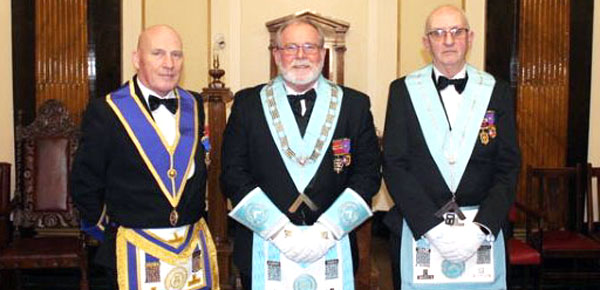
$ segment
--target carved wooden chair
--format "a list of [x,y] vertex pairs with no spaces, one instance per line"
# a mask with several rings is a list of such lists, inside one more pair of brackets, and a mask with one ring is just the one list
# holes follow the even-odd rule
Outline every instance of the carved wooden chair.
[[586,221],[587,228],[587,232],[594,240],[600,241],[600,221],[594,220],[595,212],[600,214],[600,167],[593,167],[592,164],[588,163],[587,172],[587,193],[586,197],[588,202],[587,203],[587,223]]
[[[74,207],[68,193],[68,175],[78,142],[78,131],[71,120],[66,109],[59,101],[49,100],[42,105],[34,122],[26,127],[17,126],[16,137],[16,174],[17,178],[15,195],[10,204],[10,210],[0,211],[3,217],[0,221],[7,222],[7,215],[12,214],[13,230],[9,241],[0,245],[0,268],[4,277],[8,277],[7,272],[13,270],[18,274],[23,269],[68,268],[78,268],[81,272],[80,289],[89,289],[87,254],[83,236],[79,229],[79,216]],[[20,282],[17,276],[15,288],[19,288]],[[8,200],[5,196],[1,200]]]
[[583,233],[584,194],[582,167],[579,163],[576,167],[544,168],[527,167],[527,205],[531,207],[541,219],[541,223],[532,226],[529,221],[526,226],[527,238],[537,246],[542,255],[543,264],[541,270],[541,282],[582,283],[600,279],[600,242],[595,241]]

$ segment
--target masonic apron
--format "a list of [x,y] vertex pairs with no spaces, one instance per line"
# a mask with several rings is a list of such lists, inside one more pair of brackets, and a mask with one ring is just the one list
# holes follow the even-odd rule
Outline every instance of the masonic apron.
[[[289,105],[282,78],[278,77],[265,86],[260,93],[264,113],[272,136],[284,163],[299,193],[302,193],[320,166],[328,146],[331,142],[339,114],[343,95],[342,89],[320,76],[316,90],[317,96],[305,135],[302,137],[298,128],[292,111]],[[349,240],[347,235],[340,240],[320,259],[311,264],[306,263],[298,264],[288,259],[271,243],[265,240],[255,233],[253,237],[252,278],[252,289],[278,290],[283,289],[305,290],[354,289],[352,259]]]
[[[432,64],[407,76],[405,81],[420,125],[430,153],[450,190],[454,195],[467,165],[478,136],[482,134],[481,121],[493,117],[487,109],[495,81],[492,76],[467,65],[468,81],[463,96],[456,122],[451,131],[448,127],[441,102],[432,79]],[[504,241],[501,231],[495,241],[485,241],[474,256],[462,263],[452,263],[443,259],[434,247],[423,237],[415,241],[413,234],[404,220],[401,241],[400,265],[403,289],[506,289]],[[478,211],[477,207],[461,207],[467,221],[472,221]]]
[[120,290],[182,289],[186,290],[197,289],[219,289],[216,250],[208,227],[203,219],[193,224],[175,227],[179,218],[179,214],[176,209],[184,191],[188,175],[193,170],[195,153],[199,139],[196,101],[193,96],[184,90],[178,88],[174,91],[179,103],[179,109],[176,114],[177,133],[172,146],[168,144],[152,118],[136,95],[132,81],[128,85],[107,96],[106,100],[121,122],[161,191],[172,207],[169,222],[173,227],[163,228],[143,229],[118,227],[116,243],[117,254],[117,277]]

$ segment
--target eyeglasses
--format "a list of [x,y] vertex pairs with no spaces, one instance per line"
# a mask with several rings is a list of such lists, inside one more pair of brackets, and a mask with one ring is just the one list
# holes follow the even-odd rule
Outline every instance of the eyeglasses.
[[435,40],[441,40],[445,39],[445,38],[448,33],[454,38],[459,38],[463,37],[468,33],[469,29],[465,28],[453,27],[454,28],[446,29],[435,29],[428,32],[426,34],[430,37]]
[[305,54],[316,54],[322,47],[316,44],[312,43],[305,43],[301,45],[293,43],[292,43],[281,46],[276,48],[284,53],[284,54],[289,55],[296,55],[298,52],[301,47],[304,53]]

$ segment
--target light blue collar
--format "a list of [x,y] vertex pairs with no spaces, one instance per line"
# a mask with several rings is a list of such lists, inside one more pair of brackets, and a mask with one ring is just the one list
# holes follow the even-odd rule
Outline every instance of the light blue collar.
[[479,130],[490,100],[492,91],[496,80],[490,75],[467,64],[467,71],[469,78],[465,90],[462,94],[463,98],[452,131],[448,128],[443,107],[441,103],[434,83],[431,77],[433,65],[428,65],[422,69],[408,75],[405,81],[426,142],[429,150],[435,162],[451,192],[455,193],[467,165],[476,142]]
[[[299,192],[303,192],[306,187],[316,172],[331,141],[336,126],[343,97],[343,93],[341,88],[321,76],[318,81],[316,89],[317,96],[304,137],[302,137],[287,98],[283,80],[280,75],[263,87],[260,93],[263,109],[271,134],[290,176],[293,180]],[[287,145],[295,154],[299,158],[308,158],[315,153],[314,149],[321,144],[322,148],[317,158],[302,165],[289,157],[286,151],[286,144],[282,144],[281,134],[277,130],[279,124],[283,127],[283,132],[287,140]],[[274,98],[274,104],[273,108],[278,113],[274,115],[271,111],[267,98],[270,89]],[[331,127],[324,126],[329,113],[332,113]],[[279,123],[277,123],[276,117],[279,117]]]

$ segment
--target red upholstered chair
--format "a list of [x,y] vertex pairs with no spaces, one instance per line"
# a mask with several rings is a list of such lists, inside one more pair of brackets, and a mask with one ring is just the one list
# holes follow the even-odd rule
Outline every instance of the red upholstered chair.
[[[0,270],[3,280],[0,287],[20,288],[20,278],[13,279],[17,285],[9,287],[5,280],[19,275],[7,275],[17,273],[24,269],[68,268],[81,269],[80,289],[88,289],[88,263],[84,239],[79,229],[79,218],[68,193],[68,175],[71,164],[71,159],[77,147],[78,133],[64,106],[56,100],[49,100],[41,106],[37,116],[33,123],[25,127],[17,126],[16,137],[17,144],[16,169],[17,180],[14,198],[8,203],[8,194],[5,189],[0,200],[0,222],[4,223],[0,230],[9,226],[14,228],[8,239],[0,239]],[[14,223],[7,225],[8,217],[12,213]]]
[[573,284],[578,283],[585,283],[596,280],[600,282],[600,243],[592,239],[583,233],[583,216],[585,203],[583,181],[584,177],[581,164],[574,167],[548,168],[539,168],[527,167],[527,205],[533,207],[543,221],[537,226],[526,225],[526,232],[528,239],[539,243],[543,262],[541,273],[542,284],[557,282]]
[[594,219],[594,214],[596,211],[600,216],[600,167],[593,167],[592,164],[588,163],[587,172],[587,193],[586,197],[588,202],[587,203],[587,232],[594,240],[600,241],[600,222]]
[[[511,269],[511,286],[515,286],[515,276],[522,276],[521,288],[528,288],[530,278],[533,278],[533,289],[539,289],[540,285],[539,280],[541,261],[541,256],[540,252],[526,241],[516,238],[514,236],[507,239],[508,258]],[[540,218],[528,209],[528,208],[521,204],[516,202],[511,209],[509,213],[509,220],[512,227],[517,222],[518,210],[524,211],[527,215],[528,218]]]

